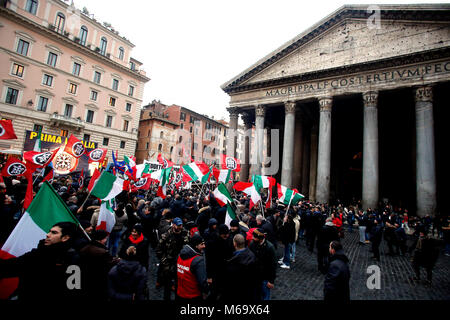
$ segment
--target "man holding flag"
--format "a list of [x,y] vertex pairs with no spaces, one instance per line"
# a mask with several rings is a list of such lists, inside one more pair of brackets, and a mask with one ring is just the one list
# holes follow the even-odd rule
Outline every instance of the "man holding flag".
[[[45,299],[49,301],[72,298],[78,294],[76,280],[72,291],[67,285],[67,280],[75,271],[67,268],[78,263],[78,256],[71,248],[71,244],[76,234],[78,222],[71,213],[63,201],[48,183],[44,182],[34,200],[28,208],[3,246],[0,252],[0,298],[7,299],[18,285],[18,297],[22,300],[34,300]],[[11,277],[19,277],[19,282],[13,278]]]

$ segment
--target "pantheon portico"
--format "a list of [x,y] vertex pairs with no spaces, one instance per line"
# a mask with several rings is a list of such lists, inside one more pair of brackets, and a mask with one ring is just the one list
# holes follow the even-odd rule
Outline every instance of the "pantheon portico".
[[[447,161],[443,154],[447,148],[447,124],[450,114],[450,4],[428,4],[424,5],[381,5],[376,13],[377,25],[372,25],[374,12],[367,11],[368,5],[344,6],[265,57],[223,85],[222,89],[230,95],[230,129],[236,129],[241,115],[246,130],[254,128],[254,137],[246,138],[241,180],[247,180],[250,174],[270,174],[287,187],[296,187],[311,200],[323,203],[341,200],[361,199],[364,208],[373,208],[385,200],[423,216],[444,209],[450,174]],[[279,163],[276,172],[271,172],[265,156],[270,155],[273,162]],[[272,141],[275,137],[269,133],[275,129],[279,131],[279,141]],[[236,142],[232,138],[230,151]],[[250,165],[250,153],[254,159]]]

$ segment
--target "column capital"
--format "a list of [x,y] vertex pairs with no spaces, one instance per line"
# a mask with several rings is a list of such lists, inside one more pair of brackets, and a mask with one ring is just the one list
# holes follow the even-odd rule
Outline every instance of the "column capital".
[[265,107],[262,105],[256,105],[255,108],[255,116],[258,117],[264,117],[265,115]]
[[285,112],[288,113],[294,113],[296,110],[296,103],[292,101],[286,101],[284,104],[285,108]]
[[228,108],[227,109],[227,110],[230,114],[230,118],[234,117],[238,118],[238,117],[240,113],[239,108],[235,107],[230,107]]
[[321,112],[330,111],[332,110],[332,97],[321,97],[317,100],[319,100],[320,110]]
[[374,107],[376,108],[378,104],[378,91],[370,91],[362,93],[364,104],[365,107]]
[[432,102],[433,100],[433,95],[432,86],[428,85],[423,86],[417,87],[415,89],[415,101],[418,102]]

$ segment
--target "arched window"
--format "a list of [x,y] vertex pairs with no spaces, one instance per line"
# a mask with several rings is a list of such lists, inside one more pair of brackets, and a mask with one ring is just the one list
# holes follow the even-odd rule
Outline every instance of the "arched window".
[[36,15],[37,12],[38,2],[37,0],[27,0],[26,6],[25,9],[28,12],[34,15]]
[[179,143],[183,142],[182,141],[182,136],[180,136],[179,139]]
[[160,138],[163,138],[164,134],[164,133],[162,130],[160,133]]
[[100,47],[100,54],[105,55],[106,55],[107,41],[108,40],[104,37],[101,38]]
[[173,148],[174,148],[173,145],[170,149],[170,153],[172,156]]
[[119,49],[119,59],[122,60],[124,59],[124,49],[125,48],[121,47]]
[[79,39],[80,37],[80,41],[79,43],[84,46],[86,45],[87,38],[88,32],[88,30],[86,26],[82,26],[80,30],[80,34]]
[[159,144],[158,147],[158,151],[161,152],[162,150],[162,144]]
[[64,31],[65,17],[61,12],[59,12],[56,17],[55,24],[56,31],[59,33],[62,33]]

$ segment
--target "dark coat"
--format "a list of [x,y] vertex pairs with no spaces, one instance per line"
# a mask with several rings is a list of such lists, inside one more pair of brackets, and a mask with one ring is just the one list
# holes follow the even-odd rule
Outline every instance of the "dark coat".
[[269,220],[263,220],[261,225],[259,227],[264,230],[264,231],[266,234],[266,239],[272,243],[273,245],[277,240],[276,234],[274,230],[274,226],[272,224]]
[[296,235],[295,224],[293,220],[289,218],[280,228],[279,231],[280,239],[283,244],[286,245],[290,243],[294,243],[295,241]]
[[337,228],[326,224],[326,225],[323,226],[318,235],[317,244],[317,249],[323,252],[328,252],[329,247],[330,243],[334,240],[339,240],[339,236]]
[[223,295],[222,297],[224,301],[247,302],[253,302],[256,298],[256,293],[255,288],[259,283],[256,277],[256,260],[255,256],[251,250],[247,248],[234,253],[233,257],[227,262],[226,269]]
[[81,281],[83,294],[85,298],[92,299],[107,300],[108,294],[108,273],[110,270],[118,261],[112,257],[106,247],[102,244],[96,241],[93,241],[80,250],[80,264],[82,276]]
[[6,260],[0,260],[0,278],[19,277],[18,296],[20,300],[35,300],[57,301],[73,299],[79,297],[81,292],[77,289],[71,290],[67,287],[67,279],[74,273],[65,273],[70,265],[79,265],[79,256],[74,249],[73,250],[67,242],[62,242],[47,246],[44,245],[44,240],[40,240],[38,247],[19,257]]
[[135,297],[135,300],[145,300],[145,291],[147,279],[147,273],[146,268],[141,265],[138,261],[121,260],[120,262],[109,271],[108,278],[108,292],[111,300],[132,300],[134,293]]
[[166,233],[162,235],[156,248],[155,253],[160,260],[161,280],[168,280],[176,277],[176,261],[180,253],[182,248],[189,242],[188,231],[183,228],[180,234],[174,233],[171,227]]
[[146,268],[148,268],[149,258],[149,244],[148,240],[144,237],[144,239],[140,242],[136,244],[131,242],[130,237],[127,237],[123,242],[119,255],[122,259],[126,258],[126,252],[129,247],[132,246],[136,247],[136,254],[137,258],[136,259]]
[[430,268],[434,267],[439,255],[439,248],[438,243],[435,239],[427,237],[420,237],[416,245],[416,247],[413,253],[413,257],[412,262],[417,265]]
[[173,217],[178,217],[183,218],[187,210],[184,202],[182,199],[173,201],[170,207],[171,211],[173,215]]
[[219,236],[206,242],[205,253],[206,265],[206,269],[208,278],[215,278],[219,277],[223,278],[224,274],[225,265],[226,261],[230,259],[233,254],[233,250],[230,244],[228,239],[224,239]]
[[329,302],[344,301],[350,301],[350,290],[349,286],[350,274],[350,270],[348,264],[349,260],[341,249],[333,255],[329,257],[330,264],[327,273],[325,277],[324,286],[324,300]]
[[250,250],[254,253],[256,258],[257,272],[257,277],[261,282],[266,280],[274,284],[276,277],[277,263],[276,252],[275,248],[271,242],[266,239],[262,245],[257,244],[257,243],[252,241],[249,246]]

